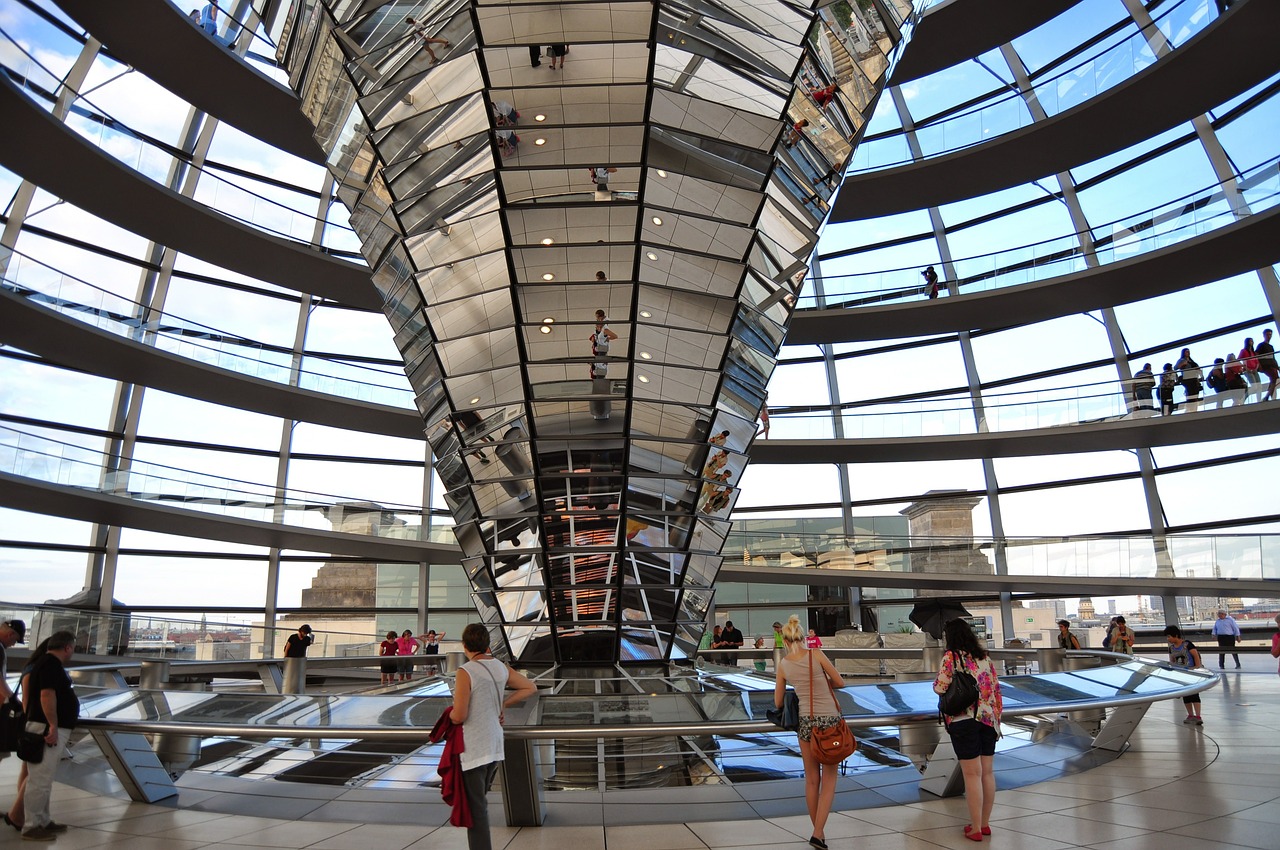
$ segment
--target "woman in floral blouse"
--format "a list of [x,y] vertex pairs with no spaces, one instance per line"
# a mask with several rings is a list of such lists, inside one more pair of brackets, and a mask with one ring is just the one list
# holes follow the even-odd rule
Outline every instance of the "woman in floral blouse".
[[954,676],[957,663],[978,681],[979,700],[973,708],[961,715],[945,717],[945,723],[964,776],[966,799],[970,815],[970,823],[964,827],[965,838],[980,842],[983,836],[992,834],[989,823],[996,789],[993,767],[993,759],[1002,715],[1002,701],[999,682],[994,665],[966,621],[953,618],[943,628],[946,647],[941,669],[934,683],[934,691],[939,694],[945,693]]

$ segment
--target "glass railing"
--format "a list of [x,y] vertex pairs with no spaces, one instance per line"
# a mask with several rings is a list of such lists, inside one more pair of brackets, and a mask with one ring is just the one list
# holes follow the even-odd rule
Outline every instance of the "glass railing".
[[[964,295],[1042,281],[1086,270],[1086,253],[1082,241],[1093,245],[1092,257],[1104,265],[1162,249],[1220,229],[1250,215],[1272,209],[1280,200],[1280,157],[1275,157],[1238,175],[1155,207],[1092,227],[1089,231],[1073,233],[1022,246],[952,261],[957,280],[942,283],[943,298],[951,291]],[[920,265],[865,273],[822,275],[823,296],[808,293],[800,297],[800,309],[833,309],[878,306],[895,302],[927,300],[927,289],[920,275]],[[838,265],[839,257],[826,262]]]
[[[844,410],[840,416],[844,439],[890,439],[1036,430],[1120,420],[1141,419],[1158,415],[1158,405],[1147,393],[1137,402],[1122,381],[1116,381],[1049,389],[984,395],[982,419],[976,419],[973,404],[967,395],[865,404]],[[781,408],[770,411],[770,439],[832,439],[836,435],[832,413],[794,412]],[[1187,402],[1182,391],[1178,389],[1172,415],[1181,416],[1259,401],[1267,390],[1266,381],[1248,385],[1248,389],[1217,393],[1207,390],[1197,401]]]
[[[1162,553],[1155,538],[1149,535],[1015,538],[913,538],[888,535],[862,535],[852,538],[826,534],[804,535],[733,530],[727,537],[724,550],[742,554],[743,564],[783,569],[858,570],[912,573],[974,572],[972,565],[984,557],[994,570],[996,548],[1003,547],[1009,575],[1096,578],[1154,578],[1280,580],[1280,534],[1230,535],[1167,535]],[[904,587],[911,587],[911,579],[904,576]]]
[[[1132,21],[1127,27],[1101,40],[1070,66],[1036,82],[1030,94],[1002,89],[984,102],[934,122],[917,124],[915,134],[924,158],[943,155],[987,142],[1035,122],[1024,100],[1031,95],[1051,118],[1122,84],[1158,61],[1148,43],[1149,33]],[[1153,23],[1174,50],[1216,20],[1211,0],[1180,0],[1156,8]],[[919,160],[913,158],[903,131],[886,136],[870,137],[857,146],[849,174],[905,165]]]
[[[350,227],[293,207],[222,177],[211,168],[199,168],[176,156],[175,150],[156,143],[117,120],[85,98],[78,95],[67,113],[66,125],[102,151],[149,179],[167,187],[174,167],[194,168],[202,174],[193,200],[208,207],[211,214],[220,214],[269,234],[310,246],[318,225],[336,231],[334,238],[349,246],[355,238]],[[6,30],[0,27],[0,47],[8,47],[4,71],[43,110],[51,111],[53,104],[50,94],[61,89],[61,82],[21,47]],[[307,198],[309,204],[319,204],[315,199]],[[9,61],[20,56],[20,62]]]
[[[239,623],[218,619],[226,613],[196,619],[136,613],[108,613],[45,605],[35,606],[0,601],[0,621],[16,617],[27,623],[27,645],[31,646],[56,631],[69,631],[76,635],[76,652],[104,656],[127,656],[144,660],[197,661],[220,662],[279,657],[287,640],[304,620],[296,614],[277,625],[265,626],[262,615],[244,615]],[[310,657],[377,656],[378,645],[368,633],[340,631],[322,626],[325,614],[311,616],[318,626],[313,629],[314,642],[309,649]],[[411,622],[416,613],[406,612],[405,619]],[[15,665],[10,664],[10,673],[16,675]]]
[[232,518],[277,523],[326,531],[341,531],[345,518],[377,516],[373,521],[361,520],[361,533],[393,539],[453,542],[452,534],[436,524],[423,526],[423,507],[386,501],[371,502],[367,497],[345,496],[288,488],[278,490],[272,486],[134,459],[125,469],[109,471],[115,464],[106,452],[84,445],[65,442],[0,424],[0,472],[51,484]]
[[[4,289],[75,320],[189,360],[251,377],[288,385],[293,383],[294,371],[291,354],[171,314],[155,311],[18,253],[12,253],[1,285]],[[413,408],[413,394],[402,369],[382,369],[307,354],[295,377],[300,388],[344,398],[408,409]],[[149,316],[145,322],[137,317]]]

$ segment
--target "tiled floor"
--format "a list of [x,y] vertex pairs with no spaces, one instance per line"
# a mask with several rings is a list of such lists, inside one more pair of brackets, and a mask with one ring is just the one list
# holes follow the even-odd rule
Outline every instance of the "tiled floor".
[[[998,795],[990,843],[1004,848],[1122,850],[1233,850],[1237,848],[1280,849],[1280,679],[1270,658],[1246,656],[1246,672],[1227,671],[1223,685],[1204,694],[1204,727],[1185,726],[1180,701],[1153,706],[1132,740],[1132,748],[1119,759],[1080,774],[1004,792]],[[284,820],[131,803],[59,784],[54,791],[53,816],[74,827],[56,842],[58,849],[113,848],[133,850],[244,850],[250,848],[337,850],[452,850],[466,847],[464,830],[441,827]],[[667,823],[675,812],[666,808],[652,812],[652,826],[557,826],[517,829],[494,827],[494,847],[513,850],[702,850],[706,848],[808,848],[809,825],[806,817],[755,818],[691,823]],[[840,849],[872,847],[879,850],[929,850],[973,847],[960,833],[967,818],[961,797],[833,814],[827,828],[828,845]],[[12,758],[0,762],[0,788],[11,788],[18,768]],[[0,825],[0,846],[36,846]]]

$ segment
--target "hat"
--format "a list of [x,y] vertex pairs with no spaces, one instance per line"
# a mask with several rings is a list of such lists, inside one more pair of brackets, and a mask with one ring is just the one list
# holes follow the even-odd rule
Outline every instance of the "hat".
[[299,627],[299,631],[304,632],[308,634],[312,633],[312,628],[308,624],[304,624]]
[[25,638],[26,626],[24,621],[20,619],[12,619],[2,624],[13,630],[17,635],[19,643],[25,643]]
[[782,624],[776,621],[772,624],[772,628],[776,630],[780,630],[782,628]]

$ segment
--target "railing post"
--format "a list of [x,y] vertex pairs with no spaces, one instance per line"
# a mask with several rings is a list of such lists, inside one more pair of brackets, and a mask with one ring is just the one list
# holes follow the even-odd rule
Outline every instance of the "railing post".
[[139,688],[146,690],[162,690],[169,680],[170,672],[170,662],[161,660],[142,662],[139,677]]

